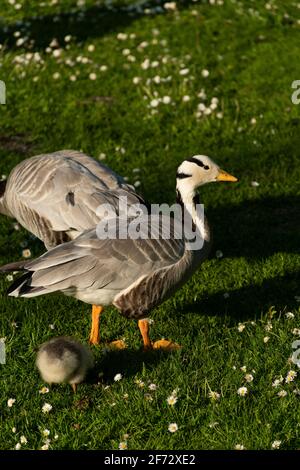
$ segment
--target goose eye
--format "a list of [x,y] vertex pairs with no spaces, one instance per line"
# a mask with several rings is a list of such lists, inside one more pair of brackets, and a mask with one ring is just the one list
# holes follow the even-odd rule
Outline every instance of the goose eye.
[[204,168],[205,170],[209,170],[209,166],[205,165]]

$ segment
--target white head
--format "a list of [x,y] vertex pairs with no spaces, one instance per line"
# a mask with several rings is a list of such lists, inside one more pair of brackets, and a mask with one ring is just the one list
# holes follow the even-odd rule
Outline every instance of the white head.
[[238,181],[238,179],[224,171],[206,155],[196,155],[191,158],[184,160],[178,168],[176,177],[177,179],[177,189],[180,193],[184,201],[186,197],[192,197],[198,187],[210,182],[225,181],[233,182]]

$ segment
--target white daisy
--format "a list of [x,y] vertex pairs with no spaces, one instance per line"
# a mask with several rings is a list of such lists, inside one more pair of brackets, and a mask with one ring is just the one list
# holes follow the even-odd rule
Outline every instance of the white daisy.
[[271,444],[272,449],[279,449],[280,446],[282,441],[278,440],[275,440],[272,444],[272,446]]
[[8,398],[7,405],[10,409],[14,404],[16,401],[16,399],[14,398],[10,398],[9,400]]
[[297,375],[297,372],[293,370],[290,370],[287,375],[285,381],[287,383],[289,383],[293,381]]
[[252,374],[246,374],[245,376],[245,380],[249,383],[253,381],[253,379],[254,379]]
[[247,395],[248,391],[247,387],[243,386],[244,387],[240,387],[237,391],[238,395],[242,396],[243,397]]
[[172,433],[175,433],[178,429],[178,425],[175,423],[170,423],[168,427],[168,431]]
[[42,411],[44,414],[49,413],[52,409],[53,408],[51,404],[47,403],[43,403],[45,404],[42,407]]
[[294,319],[295,315],[291,312],[288,312],[285,314],[286,318],[290,319]]
[[170,395],[167,399],[167,401],[168,405],[173,406],[175,405],[178,400],[179,399],[175,396],[177,395],[172,395],[174,394]]
[[118,447],[120,451],[121,450],[126,450],[128,448],[127,443],[126,441],[121,441],[123,442],[120,442]]

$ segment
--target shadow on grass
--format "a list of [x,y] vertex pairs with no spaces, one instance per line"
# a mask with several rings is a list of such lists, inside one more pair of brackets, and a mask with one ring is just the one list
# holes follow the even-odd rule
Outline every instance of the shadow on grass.
[[207,297],[196,303],[187,304],[181,309],[182,314],[191,313],[212,316],[217,315],[231,317],[234,324],[238,321],[253,320],[260,317],[260,313],[268,311],[273,305],[277,310],[281,310],[287,307],[290,309],[296,308],[299,304],[295,298],[299,293],[300,271],[293,273],[288,273],[287,275],[265,280],[260,284],[255,284],[230,291],[229,298],[224,298],[224,291],[215,294]]
[[221,206],[207,211],[209,223],[212,225],[213,239],[212,255],[216,250],[221,249],[226,257],[265,258],[279,252],[300,254],[300,246],[299,242],[300,230],[300,196],[278,196],[276,197],[266,197],[258,199],[245,201],[239,204],[229,204],[225,206]]
[[[69,12],[32,17],[27,17],[23,19],[23,25],[27,25],[24,36],[28,38],[26,43],[30,48],[30,44],[35,49],[46,48],[55,37],[61,46],[65,43],[64,38],[67,34],[71,34],[76,42],[81,42],[94,37],[98,38],[127,27],[135,20],[145,15],[145,9],[149,11],[151,15],[166,13],[164,6],[165,0],[138,0],[129,4],[101,5],[84,8],[74,8]],[[0,24],[0,42],[12,49],[16,48],[16,39],[13,32],[20,30],[20,24],[17,22],[6,26]],[[187,0],[180,3],[182,7],[193,3]]]
[[105,384],[113,383],[115,375],[121,371],[128,377],[134,376],[138,373],[142,371],[146,364],[148,369],[155,366],[159,363],[167,359],[172,354],[177,354],[173,353],[160,351],[154,351],[144,352],[143,350],[125,349],[122,350],[111,350],[102,356],[100,360],[96,364],[94,369],[89,378],[90,382],[95,384],[99,382],[99,377],[101,377],[101,381]]
[[[216,227],[212,253],[213,255],[217,249],[221,249],[226,257],[236,258],[265,259],[277,253],[299,254],[300,212],[299,214],[300,196],[277,196],[241,202],[242,204],[222,206],[208,211],[209,222]],[[230,315],[235,322],[247,319],[253,319],[263,311],[266,312],[272,305],[282,309],[286,306],[291,309],[298,306],[294,296],[299,295],[299,272],[289,272],[288,266],[286,275],[264,280],[261,284],[255,284],[230,291],[230,297],[226,299],[224,290],[205,298],[205,294],[199,303],[192,303],[182,307],[182,313],[196,313],[208,315]],[[137,355],[143,359],[137,364],[131,357],[136,357],[136,352],[125,351],[111,353],[108,361],[109,367],[115,362],[117,371],[121,361],[131,363],[140,368],[144,359],[155,360],[158,356]],[[9,249],[3,245],[0,249],[0,257],[6,259],[17,260],[18,256],[13,256],[13,247],[10,243]],[[34,241],[30,245],[34,255],[45,251],[40,241]],[[241,278],[243,274],[241,270]]]

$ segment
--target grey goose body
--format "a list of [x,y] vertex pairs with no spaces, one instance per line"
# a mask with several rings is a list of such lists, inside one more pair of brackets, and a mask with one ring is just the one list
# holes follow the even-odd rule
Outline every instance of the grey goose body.
[[[206,218],[199,216],[197,208],[198,199],[196,193],[198,187],[208,182],[225,181],[237,181],[237,179],[220,169],[212,160],[205,156],[197,155],[183,162],[178,168],[176,181],[177,201],[189,214],[195,229],[203,238],[203,245],[196,249],[191,249],[183,231],[181,238],[177,238],[175,228],[168,239],[162,237],[162,223],[165,219],[172,227],[173,219],[169,216],[162,216],[154,223],[151,215],[145,216],[144,227],[147,231],[148,227],[155,228],[155,236],[144,239],[126,238],[100,239],[96,229],[88,230],[69,243],[56,247],[36,260],[17,266],[13,264],[1,268],[2,271],[12,271],[18,268],[27,272],[9,288],[9,295],[19,297],[31,297],[58,291],[95,305],[115,305],[122,314],[129,318],[143,319],[154,308],[175,292],[194,272],[203,260],[207,257],[210,245],[210,233]],[[144,346],[151,347],[147,326],[141,321],[140,329],[144,340]]]

